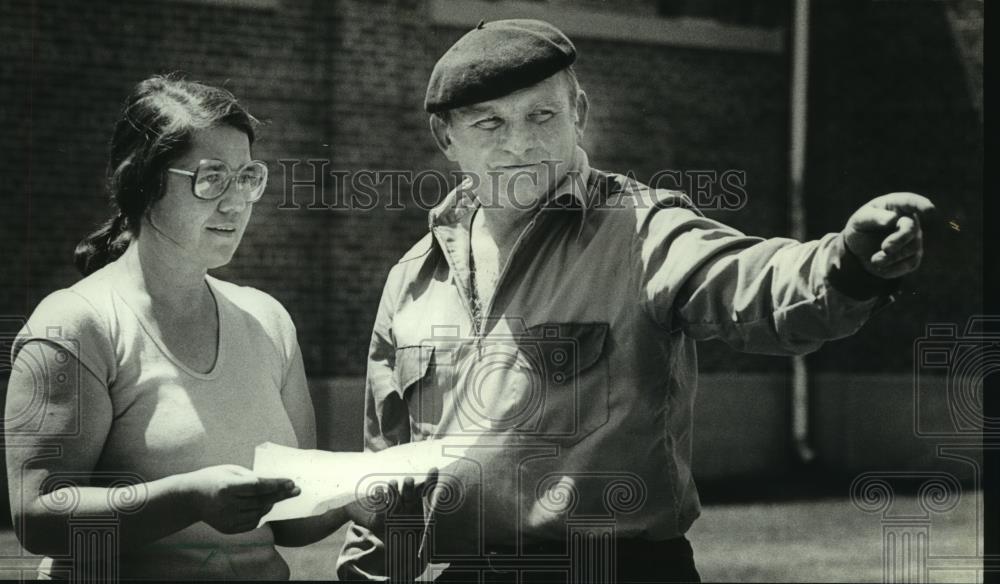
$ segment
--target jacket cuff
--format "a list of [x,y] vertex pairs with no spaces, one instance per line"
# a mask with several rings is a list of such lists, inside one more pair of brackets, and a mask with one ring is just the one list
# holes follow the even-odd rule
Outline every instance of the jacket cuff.
[[874,275],[865,270],[859,258],[847,247],[842,234],[838,234],[834,242],[833,261],[828,277],[828,281],[836,290],[853,299],[861,301],[879,297],[886,298],[898,292],[902,278],[884,279]]

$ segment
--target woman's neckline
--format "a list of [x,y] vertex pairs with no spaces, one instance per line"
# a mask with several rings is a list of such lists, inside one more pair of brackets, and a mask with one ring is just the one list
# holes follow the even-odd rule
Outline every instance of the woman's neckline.
[[[192,367],[173,352],[158,332],[158,327],[153,326],[143,311],[139,309],[117,285],[112,287],[113,293],[121,299],[137,319],[144,331],[166,358],[187,374],[199,379],[212,379],[218,375],[223,361],[226,335],[226,326],[225,311],[222,305],[224,300],[217,287],[212,276],[206,274],[204,281],[214,304],[218,326],[215,342],[215,354],[212,364],[207,371],[200,371]],[[128,269],[124,262],[116,262],[119,269]],[[146,291],[150,303],[154,302],[153,297]]]

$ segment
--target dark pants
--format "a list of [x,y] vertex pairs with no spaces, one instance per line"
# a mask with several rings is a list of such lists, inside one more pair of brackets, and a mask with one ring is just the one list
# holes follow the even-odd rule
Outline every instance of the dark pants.
[[615,550],[610,555],[606,553],[586,554],[571,559],[565,547],[535,546],[526,548],[518,555],[513,549],[494,549],[487,557],[454,561],[435,581],[447,583],[522,584],[539,582],[547,584],[606,583],[701,582],[695,566],[692,549],[688,540],[683,537],[661,541],[621,539],[615,541]]

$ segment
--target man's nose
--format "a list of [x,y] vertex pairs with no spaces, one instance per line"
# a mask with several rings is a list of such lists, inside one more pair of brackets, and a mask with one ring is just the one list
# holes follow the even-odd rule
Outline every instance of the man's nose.
[[521,159],[525,155],[535,146],[537,140],[533,130],[523,123],[510,123],[504,126],[501,136],[501,146],[504,151]]

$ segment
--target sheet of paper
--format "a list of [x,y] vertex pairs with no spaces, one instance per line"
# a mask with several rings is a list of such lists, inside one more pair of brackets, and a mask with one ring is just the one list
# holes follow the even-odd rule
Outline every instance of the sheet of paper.
[[292,448],[267,442],[256,446],[253,469],[260,477],[290,478],[302,490],[298,496],[277,503],[261,520],[258,527],[266,522],[319,515],[331,509],[338,508],[371,494],[375,485],[383,485],[394,479],[401,486],[406,477],[413,477],[417,485],[423,483],[432,467],[442,471],[461,458],[467,447],[448,440],[434,440],[403,444],[375,453],[333,452]]

